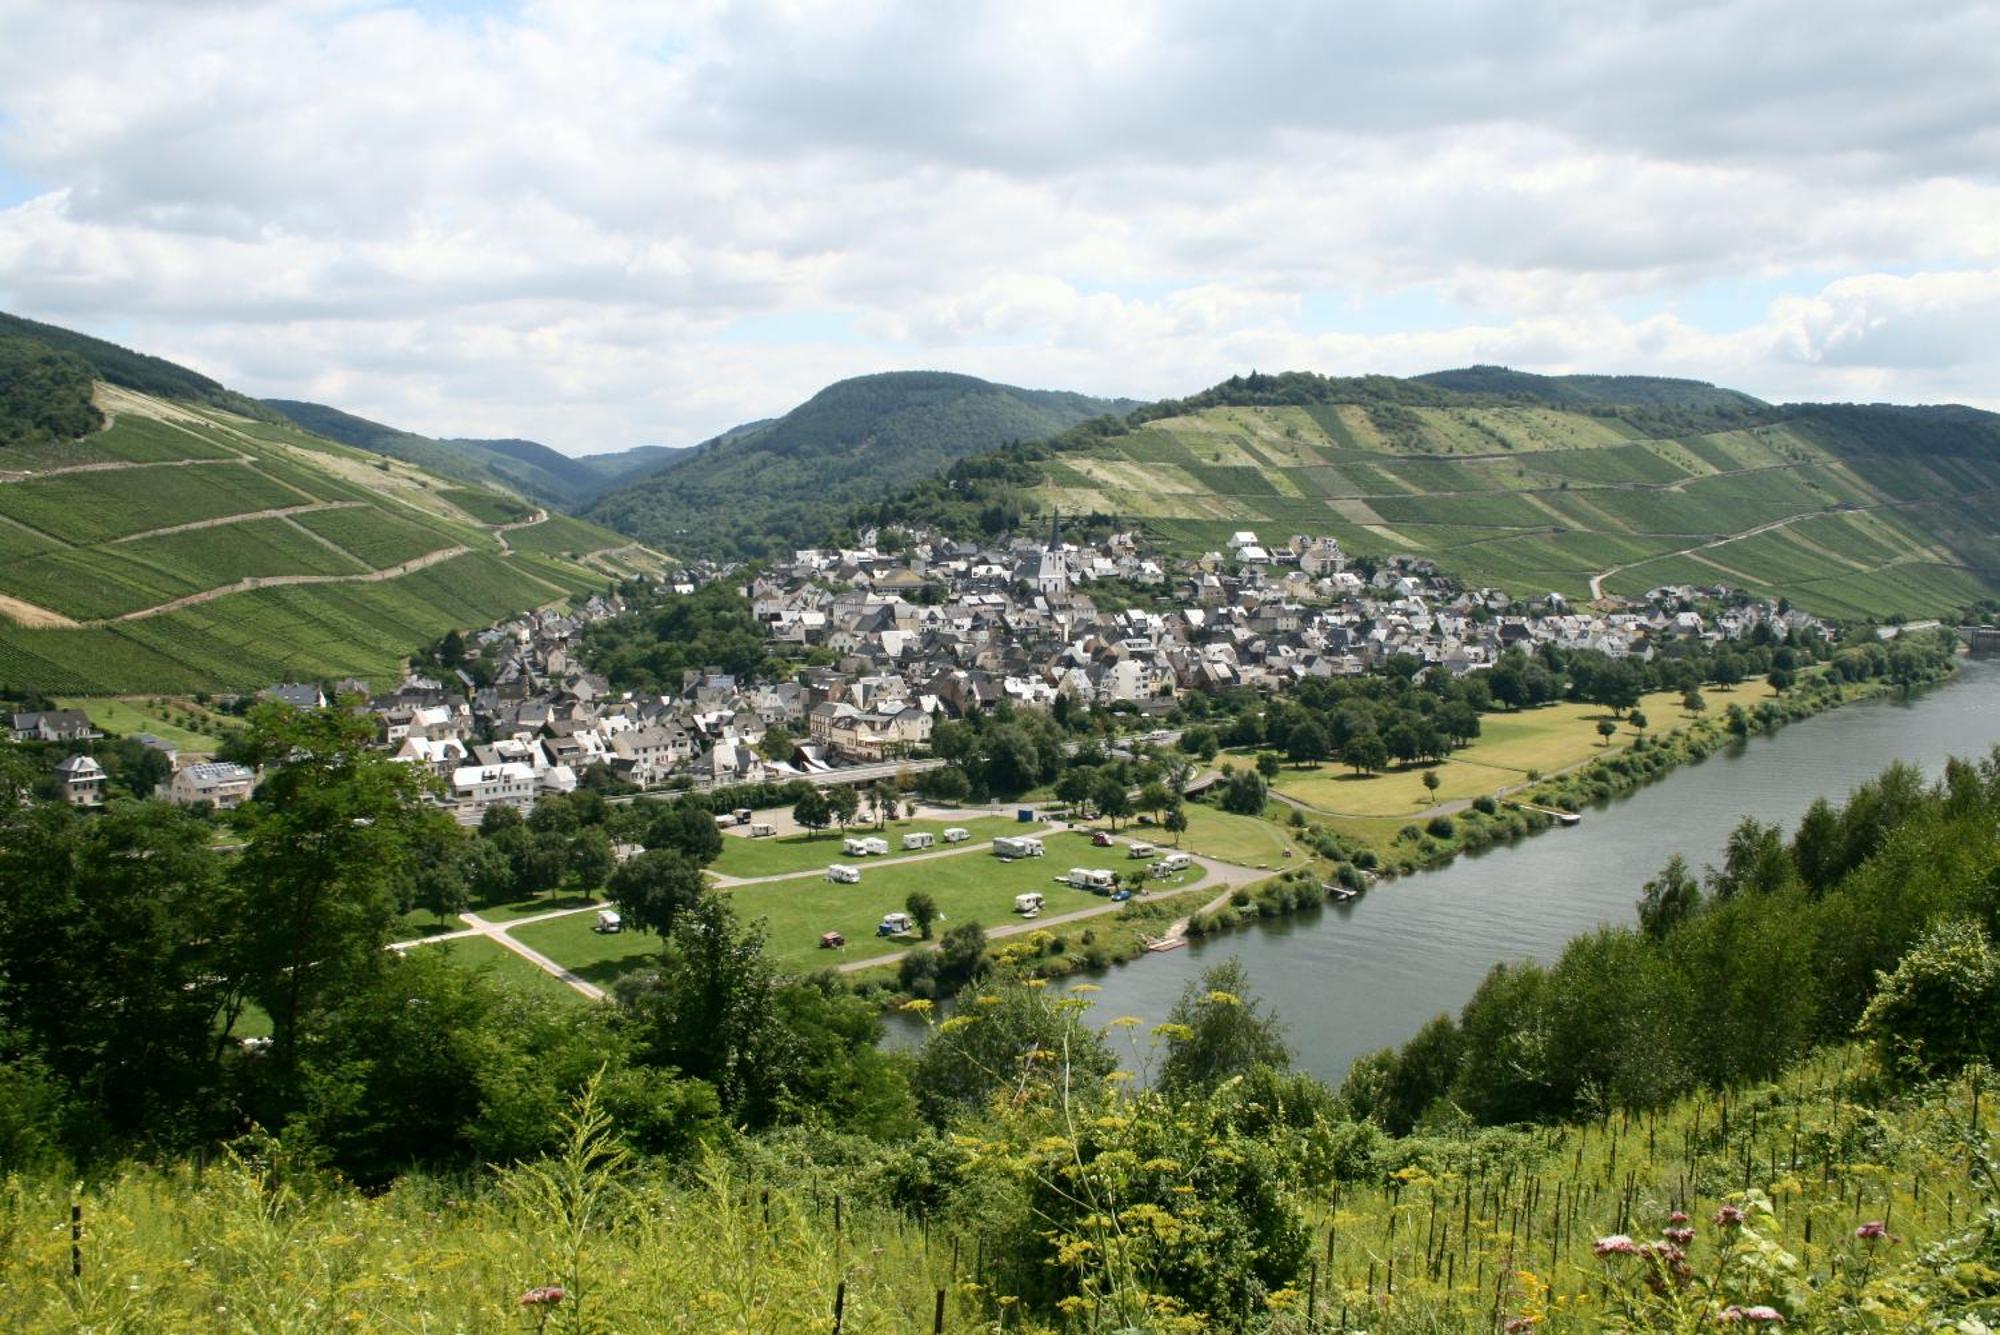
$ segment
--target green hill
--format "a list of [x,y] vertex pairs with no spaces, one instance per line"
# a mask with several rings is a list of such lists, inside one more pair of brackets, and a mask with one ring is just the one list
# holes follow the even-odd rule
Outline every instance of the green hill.
[[470,482],[505,487],[544,504],[572,511],[612,485],[658,465],[675,452],[665,447],[647,446],[594,456],[570,457],[536,441],[515,439],[431,438],[379,423],[324,405],[297,400],[265,399],[263,405],[312,432],[354,447],[413,463],[432,472]]
[[1068,393],[1026,390],[943,372],[897,372],[839,381],[777,420],[736,429],[665,463],[654,472],[608,492],[584,511],[588,517],[643,539],[692,555],[749,557],[820,541],[850,506],[939,473],[956,460],[1015,441],[1042,438],[1090,418],[1131,408],[1133,404]]
[[[53,420],[61,429],[8,434],[0,448],[0,689],[69,694],[174,693],[262,686],[279,679],[391,676],[408,653],[453,628],[468,628],[601,586],[656,559],[623,537],[580,521],[546,514],[510,494],[446,477],[316,436],[272,414],[251,417],[224,405],[258,406],[189,371],[73,335],[50,345],[35,337],[0,339],[0,400],[16,420]],[[78,377],[86,366],[103,378],[88,382],[88,419],[78,416]],[[111,380],[112,371],[156,387],[149,393]],[[54,368],[41,376],[16,374],[21,365]]]
[[1418,554],[1465,580],[1524,594],[1634,594],[1664,584],[1728,585],[1789,597],[1808,609],[1841,616],[1943,613],[2000,590],[2000,416],[1970,409],[1808,404],[1774,406],[1696,382],[1620,377],[1538,377],[1480,367],[1408,380],[1338,380],[1301,374],[1239,378],[1189,400],[1164,403],[1036,445],[963,462],[949,479],[868,511],[871,520],[939,518],[959,528],[1008,522],[1048,506],[1140,524],[1185,553],[1220,549],[1240,529],[1273,543],[1297,534],[1333,534],[1352,555]]

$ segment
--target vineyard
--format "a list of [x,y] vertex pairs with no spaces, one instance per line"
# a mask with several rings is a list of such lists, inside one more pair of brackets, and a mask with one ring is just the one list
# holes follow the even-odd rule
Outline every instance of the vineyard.
[[1353,554],[1428,556],[1455,576],[1525,594],[1556,592],[1581,600],[1597,591],[1631,595],[1667,583],[1730,584],[1844,617],[1945,611],[2000,588],[2000,541],[1987,517],[2000,486],[2000,441],[1988,430],[1891,410],[1814,410],[1742,428],[1676,436],[1649,435],[1622,419],[1527,406],[1415,407],[1358,403],[1287,407],[1213,407],[1157,420],[1042,462],[1038,499],[1072,514],[1104,513],[1141,523],[1183,551],[1221,550],[1234,532],[1249,530],[1269,546],[1297,534],[1328,534]]
[[8,451],[0,478],[0,594],[28,605],[19,617],[0,616],[0,686],[82,694],[244,689],[296,677],[391,677],[410,650],[454,628],[464,629],[604,586],[615,571],[650,567],[651,554],[636,551],[611,572],[578,559],[630,545],[610,532],[566,518],[497,531],[534,514],[515,497],[443,483],[412,466],[325,441],[292,427],[98,387],[111,424],[91,438]]

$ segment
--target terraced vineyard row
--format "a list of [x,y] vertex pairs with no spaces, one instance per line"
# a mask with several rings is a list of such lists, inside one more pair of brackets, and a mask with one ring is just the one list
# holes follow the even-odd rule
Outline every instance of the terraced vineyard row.
[[129,392],[105,391],[113,425],[86,440],[8,456],[0,481],[0,591],[55,628],[30,628],[0,615],[0,685],[69,693],[179,692],[250,687],[290,677],[391,676],[409,651],[453,628],[463,629],[604,586],[611,574],[581,559],[630,546],[621,535],[565,518],[496,533],[497,522],[518,522],[533,511],[514,498],[446,483],[413,467],[323,440],[292,427],[160,403]]
[[1170,544],[1190,552],[1220,549],[1236,531],[1249,530],[1269,545],[1301,533],[1333,535],[1352,553],[1425,555],[1470,582],[1587,599],[1597,576],[1606,592],[1629,593],[1667,583],[1731,583],[1838,615],[1941,612],[2000,589],[2000,529],[1989,517],[2000,504],[2000,442],[1946,423],[1910,440],[1860,440],[1842,419],[1810,415],[1746,429],[1655,439],[1616,419],[1530,407],[1449,408],[1342,404],[1307,407],[1221,407],[1159,421],[1045,463],[1040,499],[1071,513],[1105,513],[1140,522]]

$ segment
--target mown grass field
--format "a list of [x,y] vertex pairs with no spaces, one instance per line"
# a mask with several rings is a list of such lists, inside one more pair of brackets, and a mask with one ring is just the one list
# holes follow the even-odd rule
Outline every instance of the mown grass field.
[[[973,846],[1022,828],[1014,819],[982,816],[963,820],[897,820],[878,830],[867,824],[857,824],[844,833],[836,827],[811,835],[793,835],[752,839],[739,834],[725,834],[722,853],[709,869],[729,877],[750,878],[819,870],[836,861],[881,866],[922,853],[940,853],[955,846],[943,843],[942,830],[953,827],[967,829]],[[852,859],[841,852],[844,837],[880,837],[890,844],[889,855]],[[931,849],[903,851],[900,840],[905,833],[931,833],[938,841]]]
[[[1058,884],[1054,878],[1075,866],[1110,869],[1130,876],[1147,864],[1126,859],[1122,849],[1092,849],[1083,834],[1051,837],[1047,857],[1004,863],[989,852],[973,852],[899,866],[886,862],[862,863],[863,877],[859,885],[835,885],[814,874],[724,890],[737,914],[746,921],[764,920],[769,933],[767,949],[786,968],[803,971],[836,966],[846,960],[893,952],[917,943],[917,937],[886,939],[874,935],[884,914],[903,910],[910,894],[921,890],[936,899],[943,917],[934,930],[939,934],[960,922],[975,921],[988,928],[1023,920],[1013,913],[1013,896],[1034,890],[1047,896],[1044,917],[1107,904],[1105,897]],[[658,939],[640,931],[608,935],[593,932],[594,915],[585,913],[515,929],[514,937],[601,986],[642,965],[658,950]],[[1197,868],[1172,879],[1146,881],[1148,888],[1175,889],[1198,885],[1206,874]],[[849,941],[845,950],[823,950],[817,945],[821,934],[840,931]]]
[[[1633,594],[1664,583],[1729,583],[1838,616],[1946,611],[2000,588],[2000,533],[1988,519],[2000,494],[2000,452],[1952,443],[1926,450],[1860,443],[1810,419],[1684,437],[1651,439],[1614,420],[1541,408],[1505,407],[1388,409],[1351,405],[1218,409],[1153,421],[1140,430],[1059,457],[1047,465],[1040,497],[1068,512],[1106,512],[1141,523],[1169,544],[1189,552],[1221,549],[1234,531],[1250,530],[1270,546],[1299,533],[1334,535],[1351,553],[1425,555],[1469,583],[1586,599],[1591,575],[1610,573],[1607,591]],[[1705,545],[1783,521],[1783,526],[1714,548]]]
[[[1516,712],[1494,712],[1481,715],[1481,736],[1437,766],[1414,765],[1365,776],[1335,762],[1302,768],[1287,764],[1273,784],[1283,795],[1332,815],[1368,818],[1406,816],[1438,804],[1462,801],[1527,783],[1531,774],[1549,775],[1629,746],[1640,734],[1626,717],[1607,746],[1595,727],[1611,713],[1600,706],[1565,702]],[[1687,720],[1678,693],[1658,692],[1643,696],[1639,708],[1646,718],[1649,732],[1663,732]],[[1775,694],[1760,680],[1727,691],[1711,688],[1705,695],[1711,715],[1737,703],[1748,708]],[[1421,782],[1425,769],[1435,769],[1441,782],[1434,795]]]
[[57,707],[82,709],[96,727],[110,735],[126,736],[149,732],[189,752],[213,752],[228,732],[239,726],[237,721],[187,700],[164,697],[76,697],[56,700]]
[[576,1004],[586,1004],[589,999],[522,956],[485,937],[467,937],[439,943],[422,948],[448,952],[453,962],[459,966],[482,972],[545,997],[559,998]]

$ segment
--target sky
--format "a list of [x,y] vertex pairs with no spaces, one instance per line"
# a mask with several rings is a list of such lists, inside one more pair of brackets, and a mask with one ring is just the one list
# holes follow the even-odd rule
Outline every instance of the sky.
[[1694,376],[1777,400],[2000,401],[2000,4],[1862,0],[1530,0],[1376,4],[996,0],[376,4],[353,0],[0,0],[0,308],[167,355],[254,395],[314,399],[425,434],[533,437],[572,454],[697,441],[739,422],[778,414],[839,377],[891,369],[950,369],[1022,385],[1147,398],[1183,395],[1249,369],[1406,374],[1460,365]]

